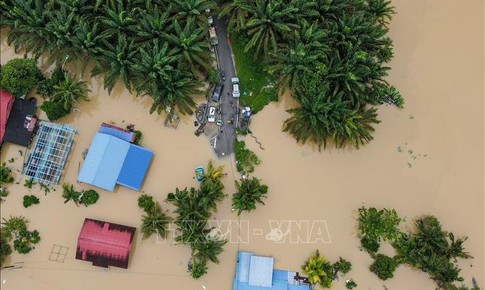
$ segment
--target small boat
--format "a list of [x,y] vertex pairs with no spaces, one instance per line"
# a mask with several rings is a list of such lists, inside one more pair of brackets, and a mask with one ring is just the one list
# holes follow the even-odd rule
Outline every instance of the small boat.
[[204,178],[205,174],[203,166],[197,166],[195,170],[196,179],[200,184]]

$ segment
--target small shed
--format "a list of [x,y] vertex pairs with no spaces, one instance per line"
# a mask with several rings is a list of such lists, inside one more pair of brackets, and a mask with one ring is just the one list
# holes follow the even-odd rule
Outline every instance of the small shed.
[[127,269],[131,250],[131,246],[135,235],[136,228],[128,226],[117,224],[86,218],[79,234],[76,255],[76,259],[92,262],[94,266],[107,267],[112,266]]

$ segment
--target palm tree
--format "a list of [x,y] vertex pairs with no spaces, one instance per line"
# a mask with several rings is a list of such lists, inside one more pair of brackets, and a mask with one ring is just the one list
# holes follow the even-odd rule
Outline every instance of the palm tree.
[[291,22],[291,18],[297,9],[287,5],[281,1],[275,0],[255,0],[255,4],[250,11],[250,18],[244,27],[245,30],[250,39],[245,48],[246,52],[255,47],[255,57],[262,54],[266,54],[271,51],[274,53],[282,39],[294,30],[298,28],[297,24]]
[[153,234],[157,234],[159,236],[163,238],[167,238],[168,231],[167,227],[169,222],[169,218],[162,210],[159,204],[157,202],[146,214],[142,216],[142,221],[141,230],[144,239],[149,237]]
[[306,73],[311,73],[315,71],[317,64],[322,58],[322,52],[314,50],[312,51],[307,49],[307,46],[300,42],[294,44],[290,47],[281,49],[275,54],[272,57],[270,66],[268,67],[268,71],[276,77],[276,88],[282,93],[287,90],[294,90],[298,85],[299,87],[300,77]]
[[135,31],[136,31],[136,21],[132,12],[133,11],[128,9],[128,3],[126,3],[122,0],[115,0],[113,5],[105,5],[102,13],[99,20],[103,25],[103,30],[110,35],[115,36],[121,34],[127,36]]
[[87,93],[91,91],[87,86],[88,83],[84,81],[76,81],[70,74],[66,73],[65,74],[64,80],[58,84],[54,86],[54,93],[52,96],[52,101],[62,103],[65,110],[69,110],[73,103],[78,103],[82,100],[87,101],[89,100]]
[[234,0],[227,2],[223,5],[219,15],[221,18],[227,16],[228,18],[228,26],[227,28],[228,32],[235,32],[237,33],[243,31],[246,25],[248,17],[252,7],[255,5],[255,0]]
[[339,92],[335,91],[331,94],[327,93],[328,89],[323,85],[318,88],[321,91],[299,97],[301,107],[287,110],[292,116],[283,123],[283,131],[287,132],[294,137],[297,141],[304,144],[308,141],[318,146],[319,150],[323,147],[325,149],[328,141],[332,140],[336,147],[342,148],[346,145],[351,145],[357,148],[373,139],[371,134],[374,130],[372,124],[379,123],[375,107],[370,109],[360,108],[354,109],[349,101],[342,101],[343,92]]
[[319,284],[323,288],[330,288],[333,279],[332,270],[332,266],[324,257],[320,256],[318,249],[314,255],[309,257],[305,262],[302,268],[307,275],[309,280],[310,284],[314,285]]
[[192,245],[193,257],[199,260],[204,261],[210,260],[212,262],[218,264],[220,260],[216,257],[224,251],[223,247],[227,242],[227,240],[213,239],[207,239],[205,240],[198,240],[194,243]]
[[15,48],[15,52],[18,52],[21,48],[25,49],[26,53],[31,53],[35,58],[39,58],[43,53],[48,52],[55,41],[55,37],[45,28],[51,19],[47,16],[54,12],[52,2],[45,3],[45,1],[29,0],[11,0],[9,1],[0,1],[0,7],[2,11],[1,24],[9,28],[7,32],[7,43]]
[[223,168],[225,168],[221,165],[214,167],[213,162],[212,160],[209,160],[205,174],[204,179],[209,179],[215,181],[216,181],[220,180],[223,175]]
[[97,60],[96,67],[91,71],[92,77],[104,72],[104,87],[110,94],[118,79],[122,81],[128,90],[131,90],[131,80],[134,75],[133,65],[136,61],[136,57],[137,51],[133,42],[133,40],[129,42],[125,36],[119,35],[117,43],[113,44],[108,41],[100,54],[100,58]]
[[175,0],[170,2],[171,7],[175,14],[174,19],[179,20],[183,20],[187,22],[192,22],[196,23],[198,27],[206,28],[208,25],[207,16],[205,13],[205,9],[215,9],[217,6],[216,2],[209,0]]
[[103,52],[103,48],[108,40],[109,36],[110,36],[108,32],[100,30],[98,21],[91,25],[87,20],[81,19],[78,24],[74,35],[71,40],[73,46],[83,53],[82,59],[84,63],[88,63],[89,57],[95,58],[99,57],[102,52]]
[[151,87],[147,94],[153,98],[153,103],[150,109],[150,113],[156,112],[159,114],[167,108],[172,112],[176,109],[182,114],[192,114],[196,105],[192,97],[192,95],[203,93],[200,89],[201,83],[197,81],[189,74],[175,69],[172,73],[164,77],[160,83],[155,86]]
[[367,1],[368,5],[367,9],[370,14],[377,19],[377,21],[387,25],[392,18],[392,15],[396,13],[395,12],[394,7],[391,6],[391,1],[387,0],[369,0]]
[[78,192],[74,190],[73,185],[64,184],[62,185],[63,191],[62,197],[64,198],[64,202],[65,204],[70,201],[72,200],[76,205],[77,206],[79,206],[80,196],[81,194]]
[[189,19],[183,28],[176,19],[174,23],[173,28],[173,32],[165,34],[165,38],[174,48],[173,54],[178,57],[179,68],[183,70],[190,70],[194,75],[200,72],[207,72],[210,70],[213,59],[210,52],[210,46],[207,40],[207,33],[205,28],[195,27],[194,21]]
[[160,47],[159,42],[154,40],[152,45],[146,48],[140,49],[139,59],[134,63],[132,68],[136,76],[134,79],[134,89],[139,93],[149,92],[152,89],[156,87],[158,83],[162,83],[165,79],[170,77],[175,71],[174,67],[176,63],[177,57],[172,55],[169,51],[167,42]]
[[257,179],[255,176],[250,179],[243,179],[239,182],[235,181],[237,192],[233,195],[232,200],[232,208],[238,211],[238,216],[244,211],[248,212],[256,209],[257,203],[264,204],[263,199],[267,197],[268,188],[265,184],[261,184],[261,180]]
[[197,279],[201,277],[206,274],[208,269],[206,261],[201,261],[197,259],[193,258],[190,263],[190,269],[192,278]]
[[318,6],[316,2],[312,1],[302,0],[290,0],[288,6],[295,8],[295,10],[292,14],[293,23],[297,23],[301,25],[306,23],[310,23],[317,19],[320,14],[317,10]]
[[142,43],[145,43],[149,46],[156,40],[160,41],[160,39],[163,39],[170,28],[173,20],[171,19],[168,10],[161,14],[159,7],[153,7],[153,11],[141,11],[139,17],[138,26],[140,27],[135,31],[138,37]]

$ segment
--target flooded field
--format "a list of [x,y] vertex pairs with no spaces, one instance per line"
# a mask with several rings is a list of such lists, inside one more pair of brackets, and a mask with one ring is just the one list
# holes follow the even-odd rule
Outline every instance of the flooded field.
[[[281,125],[288,115],[285,110],[295,105],[291,99],[283,97],[279,103],[272,103],[252,118],[251,129],[264,150],[249,136],[246,143],[263,160],[254,173],[269,186],[269,195],[265,206],[240,218],[246,226],[241,228],[242,243],[227,244],[219,265],[209,264],[209,273],[198,281],[192,280],[186,271],[190,248],[152,238],[145,240],[137,237],[128,270],[113,268],[105,270],[74,259],[78,234],[85,217],[140,227],[142,211],[137,207],[138,193],[120,186],[113,193],[99,190],[101,196],[98,203],[88,208],[63,203],[60,186],[46,196],[35,187],[34,193],[41,198],[40,204],[27,209],[22,208],[22,197],[30,191],[23,186],[24,179],[15,171],[15,179],[21,184],[9,186],[10,194],[1,206],[1,216],[22,215],[30,219],[30,228],[39,230],[42,240],[34,251],[24,256],[12,254],[10,262],[24,262],[21,269],[1,271],[2,290],[37,290],[186,289],[228,290],[232,288],[237,249],[275,257],[276,268],[298,271],[306,258],[316,249],[333,262],[341,256],[351,261],[354,267],[348,275],[360,285],[355,289],[391,290],[436,289],[427,275],[404,266],[398,268],[393,279],[384,283],[368,270],[372,258],[359,250],[359,242],[356,236],[356,209],[363,205],[394,208],[409,220],[423,214],[434,214],[442,221],[444,229],[469,238],[464,247],[476,258],[461,263],[463,276],[470,287],[471,277],[476,277],[481,286],[485,285],[484,248],[484,6],[483,0],[393,0],[398,12],[391,24],[391,36],[395,42],[395,54],[389,79],[401,92],[406,99],[405,110],[381,105],[379,112],[382,123],[376,126],[375,140],[360,150],[329,150],[321,153],[308,146],[297,145],[291,137],[281,131]],[[163,201],[168,193],[177,187],[196,186],[192,171],[196,166],[216,158],[205,137],[194,136],[193,118],[184,116],[176,130],[164,127],[164,116],[149,115],[150,98],[135,98],[118,84],[109,97],[98,77],[90,80],[91,100],[78,106],[79,111],[60,121],[74,126],[78,132],[61,182],[73,183],[77,189],[89,189],[88,185],[75,183],[84,152],[101,122],[113,122],[121,126],[131,123],[144,134],[142,144],[156,153],[143,184],[143,191],[154,196],[164,209],[171,209]],[[1,153],[1,161],[16,158],[10,166],[20,171],[23,158],[19,151],[25,148],[5,144]],[[238,178],[232,159],[226,158],[217,162],[224,165],[228,176],[223,179],[228,195],[234,192],[233,179]],[[312,228],[297,228],[296,224],[303,225],[317,221],[317,243],[296,242],[291,238],[295,232],[304,237]],[[48,261],[53,244],[69,247],[64,263]],[[230,197],[219,206],[217,220],[238,220],[230,207]],[[1,33],[1,64],[16,56],[5,40],[5,31]],[[271,230],[279,220],[283,232],[290,231],[288,238],[277,244],[271,237]],[[334,283],[332,289],[345,290],[344,278]]]

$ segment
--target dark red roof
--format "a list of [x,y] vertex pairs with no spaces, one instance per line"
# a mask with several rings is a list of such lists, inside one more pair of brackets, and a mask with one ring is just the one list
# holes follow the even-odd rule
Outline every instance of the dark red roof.
[[13,104],[14,100],[13,96],[7,92],[0,90],[0,145],[2,141],[5,133],[5,129],[10,112]]
[[107,222],[86,218],[78,238],[78,242],[76,254],[76,259],[90,261],[96,266],[106,267],[111,266],[123,268],[127,268],[131,249],[131,245],[137,228]]

